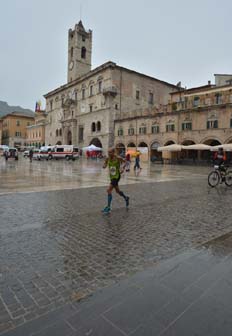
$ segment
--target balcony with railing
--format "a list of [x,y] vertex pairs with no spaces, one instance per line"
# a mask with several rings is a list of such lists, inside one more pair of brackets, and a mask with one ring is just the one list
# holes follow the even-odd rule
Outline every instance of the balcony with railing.
[[111,87],[107,87],[103,89],[103,95],[107,96],[111,96],[115,97],[117,94],[117,88],[114,86],[109,86]]

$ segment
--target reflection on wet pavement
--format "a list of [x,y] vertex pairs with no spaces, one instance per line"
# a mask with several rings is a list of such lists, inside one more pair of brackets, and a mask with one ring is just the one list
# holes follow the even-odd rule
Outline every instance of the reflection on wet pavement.
[[[26,192],[37,191],[56,190],[104,186],[108,184],[108,173],[107,169],[102,169],[103,161],[80,159],[74,162],[73,161],[67,162],[62,160],[56,161],[33,161],[31,164],[28,159],[22,157],[17,161],[13,161],[5,162],[3,158],[0,158],[0,172],[1,176],[0,185],[0,195],[10,192]],[[130,173],[123,173],[120,183],[121,185],[145,182],[158,182],[185,179],[197,177],[201,177],[205,178],[209,171],[209,167],[201,167],[181,166],[159,165],[143,163],[143,170],[136,176],[133,170],[133,165]]]

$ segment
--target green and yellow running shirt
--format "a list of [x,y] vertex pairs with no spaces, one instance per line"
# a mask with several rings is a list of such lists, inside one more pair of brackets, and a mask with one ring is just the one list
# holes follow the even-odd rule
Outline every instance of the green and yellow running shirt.
[[108,159],[108,164],[110,177],[111,181],[113,179],[119,179],[120,177],[120,162],[118,158],[113,158],[115,159]]

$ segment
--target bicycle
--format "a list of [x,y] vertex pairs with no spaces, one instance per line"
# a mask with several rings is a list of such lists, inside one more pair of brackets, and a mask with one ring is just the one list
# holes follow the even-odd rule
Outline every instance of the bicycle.
[[227,186],[231,187],[232,185],[232,171],[227,169],[229,168],[223,165],[219,166],[220,165],[214,165],[214,170],[209,173],[208,178],[208,182],[209,186],[214,187],[216,187],[219,183],[223,183],[224,182]]

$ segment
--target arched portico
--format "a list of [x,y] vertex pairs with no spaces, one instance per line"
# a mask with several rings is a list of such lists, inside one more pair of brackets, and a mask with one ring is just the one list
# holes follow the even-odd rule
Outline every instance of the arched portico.
[[98,138],[94,138],[90,141],[89,145],[93,144],[94,145],[97,147],[102,148],[102,143],[101,142]]
[[[222,144],[219,139],[215,138],[205,138],[207,139],[203,139],[201,143],[211,146],[216,146]],[[199,158],[200,156],[200,159],[206,161],[210,161],[212,158],[212,152],[209,150],[203,150],[205,151],[201,151],[198,155]]]
[[146,143],[142,141],[141,141],[138,146],[137,149],[141,154],[141,160],[146,161],[149,159],[149,149],[147,143]]
[[208,138],[210,139],[206,139],[201,142],[202,143],[207,145],[214,146],[221,145],[222,143],[221,144],[220,140],[213,138]]
[[135,143],[131,142],[127,145],[127,148],[132,148],[136,147]]
[[168,140],[164,145],[165,146],[171,145],[176,143],[172,140]]
[[150,147],[150,157],[151,161],[155,161],[157,159],[161,159],[162,157],[162,152],[158,152],[158,147],[160,147],[160,143],[158,141],[154,141],[154,143],[153,141]]
[[[180,156],[182,160],[186,160],[186,162],[189,160],[193,161],[194,162],[195,162],[198,156],[198,151],[194,150],[182,149],[181,154]],[[192,140],[187,139],[183,141],[181,145],[186,146],[193,145],[196,143]]]

